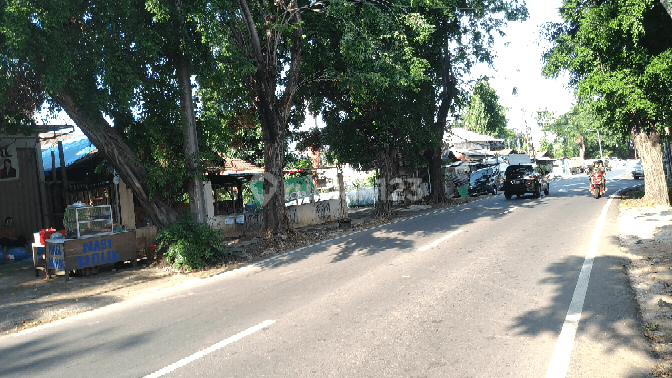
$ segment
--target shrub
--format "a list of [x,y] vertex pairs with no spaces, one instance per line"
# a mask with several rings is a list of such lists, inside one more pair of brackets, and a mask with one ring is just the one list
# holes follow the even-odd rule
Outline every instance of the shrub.
[[158,249],[167,248],[164,254],[165,260],[176,268],[197,269],[201,269],[212,263],[219,261],[226,253],[219,231],[212,229],[209,225],[196,222],[190,213],[182,215],[181,220],[161,230],[156,237],[159,242]]

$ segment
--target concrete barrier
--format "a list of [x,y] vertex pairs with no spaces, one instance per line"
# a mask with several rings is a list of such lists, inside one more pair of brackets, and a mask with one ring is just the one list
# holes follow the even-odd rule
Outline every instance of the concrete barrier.
[[[295,227],[301,227],[309,225],[320,224],[335,221],[341,216],[340,202],[337,198],[324,201],[318,201],[314,203],[308,203],[300,205],[293,205],[286,208],[288,218],[291,226]],[[257,234],[261,231],[263,224],[263,216],[261,211],[256,212],[249,212],[233,215],[221,215],[210,217],[208,223],[212,228],[221,230],[222,237],[233,238],[245,235],[252,235]]]
[[290,223],[294,227],[301,227],[309,225],[320,224],[336,220],[341,216],[340,201],[337,199],[330,199],[325,201],[318,201],[312,204],[307,204],[296,206],[291,206],[287,207],[287,213]]

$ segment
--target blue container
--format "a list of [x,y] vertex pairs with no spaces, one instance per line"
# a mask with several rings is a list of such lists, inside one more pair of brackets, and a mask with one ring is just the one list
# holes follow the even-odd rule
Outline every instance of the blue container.
[[28,252],[25,248],[21,247],[10,247],[7,249],[7,253],[10,257],[10,261],[12,260],[11,256],[13,256],[13,260],[16,261],[23,261],[27,258],[31,258],[29,259],[32,260],[32,252]]

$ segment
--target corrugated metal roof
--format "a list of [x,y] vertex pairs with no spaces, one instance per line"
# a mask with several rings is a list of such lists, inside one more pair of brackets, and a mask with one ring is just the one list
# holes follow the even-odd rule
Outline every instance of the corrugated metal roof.
[[453,128],[444,135],[444,142],[460,143],[461,142],[484,142],[499,141],[503,141],[503,139],[498,139],[488,135],[482,135],[472,131],[462,128]]
[[[92,156],[97,150],[85,135],[81,135],[81,134],[62,139],[65,165],[67,167],[82,159]],[[50,172],[52,168],[52,158],[51,153],[53,150],[56,161],[55,167],[60,169],[60,161],[57,143],[50,146],[43,146],[42,155],[43,167],[45,172]]]

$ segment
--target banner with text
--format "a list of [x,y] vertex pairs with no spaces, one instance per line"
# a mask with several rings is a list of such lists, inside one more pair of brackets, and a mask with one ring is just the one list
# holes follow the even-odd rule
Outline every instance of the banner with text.
[[[303,176],[284,180],[284,193],[285,203],[309,197],[315,192],[315,187],[310,176]],[[250,186],[255,202],[258,208],[262,208],[263,202],[263,180],[251,181]]]

